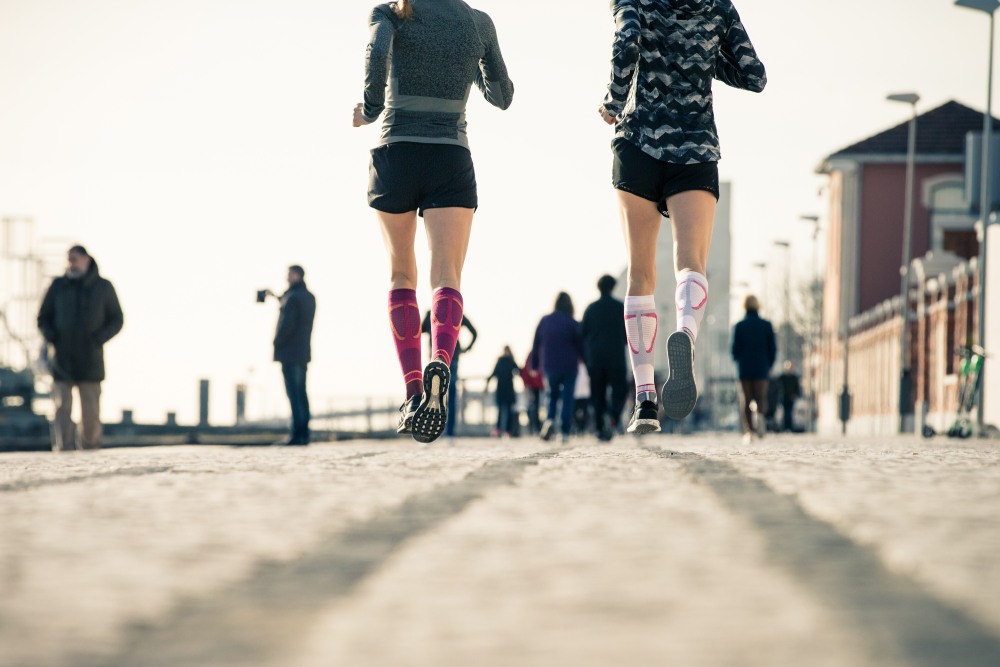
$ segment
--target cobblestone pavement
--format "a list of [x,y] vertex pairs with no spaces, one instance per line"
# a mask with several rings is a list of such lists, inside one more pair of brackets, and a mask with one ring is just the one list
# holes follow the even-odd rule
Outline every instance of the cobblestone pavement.
[[423,447],[402,440],[287,448],[182,447],[0,456],[0,667],[378,666],[713,667],[999,666],[1000,649],[1000,444],[965,441],[875,440],[775,437],[747,447],[731,436],[649,437],[602,444],[583,438],[564,446],[535,440],[466,440]]

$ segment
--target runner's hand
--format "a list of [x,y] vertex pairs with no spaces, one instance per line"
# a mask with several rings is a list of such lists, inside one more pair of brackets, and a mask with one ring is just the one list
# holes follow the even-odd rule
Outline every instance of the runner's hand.
[[353,116],[353,127],[359,127],[370,124],[372,122],[364,118],[364,103],[358,103],[354,109]]
[[603,120],[609,125],[615,125],[615,117],[609,114],[602,105],[598,110]]

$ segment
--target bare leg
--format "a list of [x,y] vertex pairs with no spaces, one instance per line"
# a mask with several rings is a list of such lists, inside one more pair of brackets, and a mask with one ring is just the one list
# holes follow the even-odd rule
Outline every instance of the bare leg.
[[619,209],[629,262],[628,271],[628,296],[653,295],[655,288],[657,275],[656,268],[656,255],[657,239],[662,218],[655,203],[624,191],[617,190]]
[[669,198],[667,202],[673,232],[675,269],[678,272],[685,270],[693,271],[705,275],[714,222],[715,209],[717,203],[713,193],[701,190],[693,190],[680,193]]
[[470,238],[474,213],[474,209],[450,207],[425,210],[425,226],[431,254],[431,286],[434,290],[444,287],[461,290],[461,278]]
[[380,223],[384,241],[390,262],[390,275],[391,289],[415,289],[417,285],[417,266],[414,245],[417,226],[417,216],[416,211],[400,214],[394,214],[376,211]]

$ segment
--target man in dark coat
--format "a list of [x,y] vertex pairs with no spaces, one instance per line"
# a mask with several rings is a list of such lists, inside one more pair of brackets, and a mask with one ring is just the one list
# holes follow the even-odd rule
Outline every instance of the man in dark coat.
[[755,296],[751,295],[745,299],[744,305],[746,312],[745,318],[735,325],[732,346],[732,356],[737,365],[743,398],[744,434],[744,441],[748,442],[753,438],[754,426],[752,404],[756,404],[758,435],[763,435],[764,427],[764,417],[767,413],[768,380],[771,368],[775,362],[777,351],[776,340],[772,324],[759,316],[760,303]]
[[309,421],[311,417],[307,389],[307,366],[311,359],[311,337],[316,307],[315,297],[307,288],[304,278],[305,271],[300,265],[292,265],[288,271],[289,288],[280,298],[281,307],[274,342],[274,360],[280,363],[292,414],[292,426],[290,439],[274,444],[285,445],[308,445],[310,441]]
[[[112,283],[101,277],[97,263],[82,246],[75,246],[68,251],[66,273],[53,281],[43,299],[37,319],[38,326],[48,344],[54,346],[51,367],[54,382],[53,394],[55,409],[53,451],[100,448],[103,429],[100,419],[101,383],[105,380],[104,345],[120,332],[123,326],[123,313]],[[82,432],[78,442],[76,425],[72,422],[73,388],[78,390],[81,402]]]
[[[581,325],[586,363],[590,378],[592,399],[597,423],[598,438],[605,441],[610,440],[619,422],[626,398],[627,386],[627,359],[626,352],[627,338],[624,322],[624,303],[611,296],[617,282],[611,275],[603,275],[597,284],[601,297],[585,309]],[[609,405],[607,393],[610,388],[611,400]]]

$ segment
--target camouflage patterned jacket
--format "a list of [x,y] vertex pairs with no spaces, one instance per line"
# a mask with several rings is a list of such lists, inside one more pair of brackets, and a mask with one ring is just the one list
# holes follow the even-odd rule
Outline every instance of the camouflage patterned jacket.
[[623,137],[654,158],[670,163],[693,164],[720,160],[721,156],[712,103],[712,79],[716,78],[730,86],[755,92],[762,91],[766,83],[765,68],[758,58],[731,0],[612,0],[612,9],[616,22],[612,61],[612,77],[604,104],[605,111],[617,118],[615,137]]

